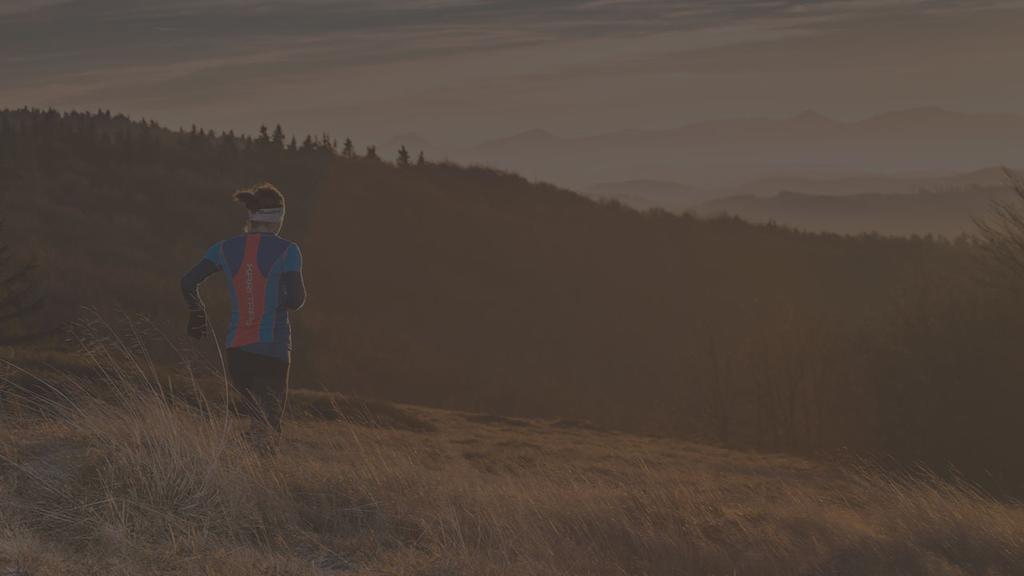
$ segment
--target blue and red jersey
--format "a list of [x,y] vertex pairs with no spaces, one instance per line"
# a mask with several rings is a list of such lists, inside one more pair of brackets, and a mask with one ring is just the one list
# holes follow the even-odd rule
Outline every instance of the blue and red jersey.
[[306,298],[301,272],[302,263],[301,252],[296,244],[271,233],[248,233],[215,243],[205,254],[202,260],[182,278],[181,286],[186,302],[194,309],[202,309],[203,305],[198,293],[198,286],[206,278],[219,270],[226,273],[231,299],[231,318],[226,340],[226,348],[237,348],[259,354],[289,360],[291,348],[291,331],[287,311],[300,308]]

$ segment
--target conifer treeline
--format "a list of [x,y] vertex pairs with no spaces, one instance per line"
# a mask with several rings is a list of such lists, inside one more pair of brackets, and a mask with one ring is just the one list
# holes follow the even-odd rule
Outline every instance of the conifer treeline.
[[[5,140],[0,145],[7,147],[5,157],[9,160],[17,139],[59,136],[69,144],[92,144],[98,146],[115,146],[121,149],[125,161],[145,160],[166,153],[179,153],[198,152],[208,159],[218,161],[232,161],[236,155],[248,152],[264,152],[283,151],[336,156],[351,160],[360,159],[381,160],[374,145],[369,145],[361,156],[350,138],[346,138],[340,148],[336,138],[325,132],[318,135],[306,135],[300,144],[294,136],[288,137],[279,123],[272,131],[265,125],[261,125],[256,136],[235,134],[233,130],[219,133],[192,125],[190,129],[179,128],[176,133],[159,126],[153,121],[142,120],[134,121],[121,114],[112,115],[110,111],[60,113],[53,109],[43,110],[24,108],[17,110],[4,110],[0,119],[0,133]],[[410,165],[410,152],[403,145],[396,158],[395,164]],[[424,165],[426,161],[421,150],[417,164]]]
[[[979,248],[968,239],[851,237],[800,233],[777,227],[633,211],[615,204],[598,204],[566,191],[492,170],[414,161],[406,149],[393,164],[324,135],[292,143],[278,127],[251,137],[193,129],[177,131],[112,115],[20,110],[0,112],[0,193],[11,232],[36,254],[52,298],[51,314],[68,314],[74,304],[115,304],[151,315],[174,331],[183,323],[176,279],[209,245],[238,229],[243,216],[228,198],[235,188],[269,179],[285,191],[289,205],[285,234],[303,246],[310,294],[309,306],[297,315],[296,383],[455,408],[578,420],[629,430],[700,438],[734,446],[812,453],[850,451],[957,469],[996,488],[1020,489],[1024,467],[1012,454],[1024,429],[1017,407],[1024,405],[1024,311],[1011,290],[986,277]],[[217,327],[225,321],[226,304],[214,279],[206,291]]]

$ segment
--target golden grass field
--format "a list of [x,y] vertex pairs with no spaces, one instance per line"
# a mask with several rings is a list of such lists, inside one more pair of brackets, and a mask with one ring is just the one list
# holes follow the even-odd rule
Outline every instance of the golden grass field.
[[[748,454],[680,441],[598,431],[567,422],[534,421],[347,400],[321,393],[293,391],[290,418],[276,455],[258,455],[242,438],[243,423],[212,404],[201,410],[161,389],[141,365],[105,374],[112,395],[81,394],[81,380],[47,381],[48,397],[7,394],[8,404],[46,404],[38,411],[9,410],[0,427],[0,575],[106,574],[287,575],[779,575],[1012,575],[1024,573],[1024,505],[995,501],[969,488],[926,477],[912,479],[865,468],[842,468],[792,457]],[[7,364],[4,379],[11,387],[20,369]]]

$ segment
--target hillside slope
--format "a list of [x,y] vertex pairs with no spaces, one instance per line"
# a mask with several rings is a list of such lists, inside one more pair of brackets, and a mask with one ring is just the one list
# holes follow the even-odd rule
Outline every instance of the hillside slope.
[[[491,170],[434,163],[404,167],[364,156],[343,157],[322,139],[291,147],[270,137],[169,130],[114,115],[21,110],[0,113],[0,189],[6,233],[20,250],[37,254],[51,317],[70,323],[81,306],[117,307],[152,318],[149,331],[177,337],[177,348],[188,349],[178,278],[212,243],[238,232],[245,214],[228,199],[236,188],[270,179],[289,197],[284,235],[301,244],[310,301],[295,317],[294,385],[427,405],[519,416],[588,420],[616,430],[710,439],[725,445],[813,454],[848,451],[961,472],[993,488],[1024,492],[1024,463],[1006,456],[1024,431],[1016,407],[1024,403],[1024,358],[1019,354],[1024,312],[1015,293],[982,274],[982,251],[972,243],[807,234],[727,219],[709,221],[597,203],[567,191]],[[217,336],[226,324],[227,298],[216,279],[203,288]],[[216,366],[218,341],[211,338],[197,345],[207,367]]]
[[334,405],[343,399],[299,391],[276,455],[257,455],[242,438],[240,423],[224,417],[215,404],[205,415],[154,392],[156,381],[128,365],[113,386],[120,391],[116,404],[85,398],[49,405],[49,419],[5,413],[0,435],[0,569],[6,573],[68,576],[104,573],[258,575],[537,575],[704,574],[811,575],[902,574],[907,576],[1014,575],[1024,568],[1024,506],[997,502],[965,486],[950,485],[929,477],[914,479],[866,469],[846,469],[783,456],[757,456],[690,443],[589,430],[563,421],[528,420],[400,406],[377,406],[393,425],[367,424],[366,413],[345,411],[326,419],[306,414],[309,405]]

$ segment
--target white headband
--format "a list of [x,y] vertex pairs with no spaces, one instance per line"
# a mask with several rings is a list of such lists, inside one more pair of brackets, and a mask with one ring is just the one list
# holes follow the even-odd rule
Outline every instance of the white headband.
[[278,223],[284,220],[285,210],[282,206],[281,208],[258,209],[250,212],[249,216],[249,220],[254,222]]

